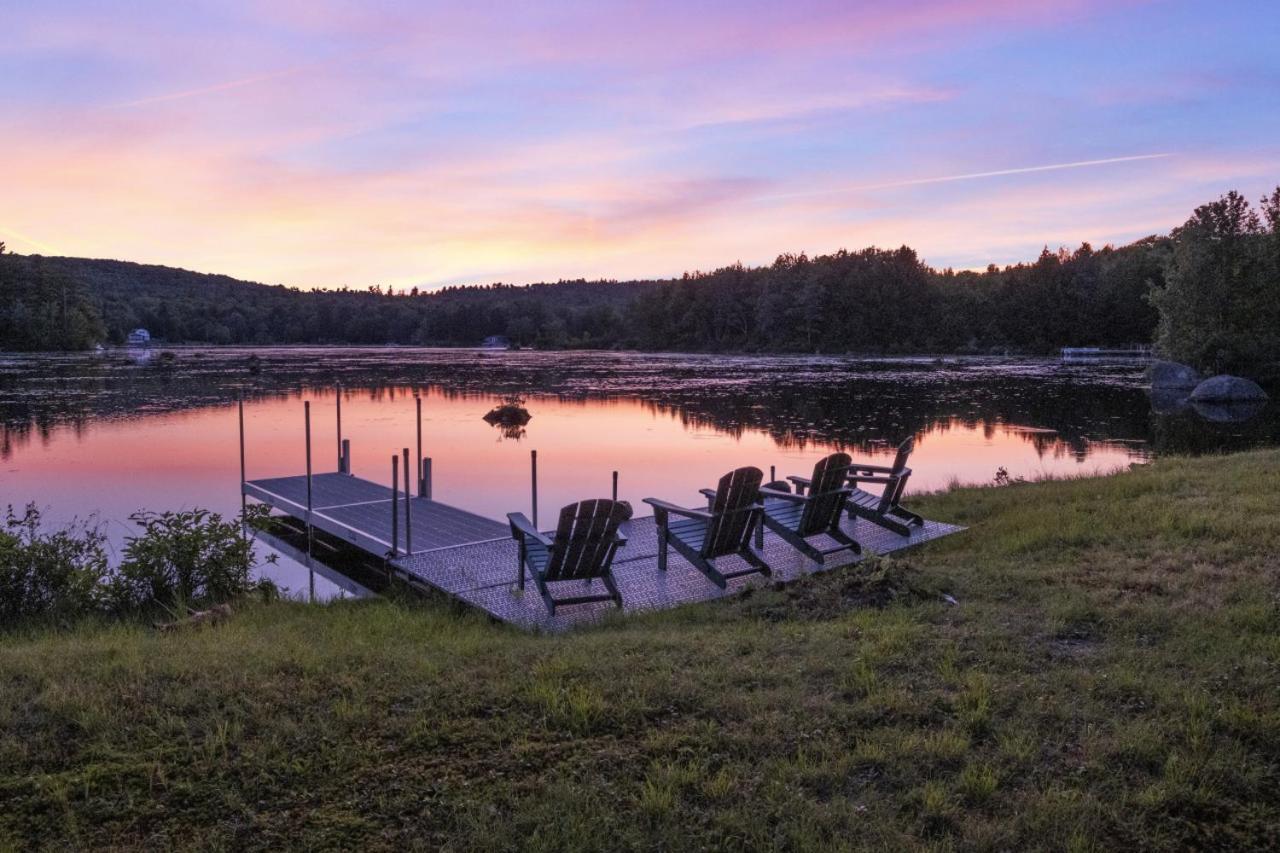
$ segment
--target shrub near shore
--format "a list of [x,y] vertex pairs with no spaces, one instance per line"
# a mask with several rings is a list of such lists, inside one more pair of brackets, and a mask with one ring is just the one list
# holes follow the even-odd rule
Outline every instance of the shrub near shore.
[[0,536],[0,628],[53,621],[60,622],[97,615],[149,614],[156,611],[173,612],[193,605],[224,602],[249,590],[256,583],[252,577],[256,562],[252,538],[244,534],[266,520],[265,509],[252,508],[243,520],[225,520],[218,514],[202,509],[160,513],[138,512],[129,519],[143,529],[141,535],[127,537],[119,566],[110,565],[105,537],[95,524],[77,522],[57,530],[46,530],[38,507],[30,505],[20,514],[10,505]]

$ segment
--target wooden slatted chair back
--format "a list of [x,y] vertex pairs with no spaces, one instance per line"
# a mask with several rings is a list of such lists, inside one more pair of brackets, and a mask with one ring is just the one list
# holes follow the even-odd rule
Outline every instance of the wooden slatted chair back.
[[905,490],[910,474],[906,469],[909,458],[914,448],[915,437],[911,436],[899,445],[892,467],[892,472],[890,476],[896,478],[894,483],[885,487],[881,495],[878,511],[885,512],[898,504]]
[[711,503],[710,510],[714,517],[708,525],[701,551],[702,556],[710,559],[739,552],[746,544],[752,532],[753,508],[759,501],[759,491],[764,473],[756,467],[743,467],[724,475],[719,481],[715,497]]
[[835,453],[819,461],[815,466],[807,494],[810,499],[806,502],[797,532],[801,536],[810,536],[827,530],[837,525],[846,499],[845,485],[852,460],[847,453]]
[[565,506],[561,511],[547,566],[543,575],[546,581],[588,579],[601,576],[609,568],[616,545],[616,538],[620,524],[632,516],[631,506],[623,502],[596,498]]
[[915,438],[912,436],[900,443],[892,466],[892,470],[895,475],[900,473],[906,466],[914,447]]

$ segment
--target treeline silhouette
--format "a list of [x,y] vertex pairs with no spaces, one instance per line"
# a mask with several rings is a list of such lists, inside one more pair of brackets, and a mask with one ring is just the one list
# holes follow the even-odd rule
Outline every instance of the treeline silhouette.
[[1048,351],[1064,345],[1112,345],[1151,340],[1157,317],[1146,296],[1162,279],[1158,237],[1120,248],[1045,251],[1034,262],[976,272],[937,271],[924,264],[912,249],[845,251],[823,256],[783,255],[768,267],[748,268],[739,264],[664,281],[565,281],[520,287],[502,284],[392,293],[379,288],[308,291],[130,262],[0,254],[0,348],[13,350],[82,349],[100,343],[122,344],[130,330],[141,326],[162,342],[229,344],[372,344],[475,345],[488,336],[506,336],[516,345],[546,348],[636,348],[653,350],[858,353]]

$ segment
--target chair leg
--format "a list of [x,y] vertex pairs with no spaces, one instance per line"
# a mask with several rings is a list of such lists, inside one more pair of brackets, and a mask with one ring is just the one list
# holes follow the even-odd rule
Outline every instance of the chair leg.
[[694,563],[707,577],[721,589],[727,588],[727,578],[720,572],[707,560],[699,560]]
[[770,529],[786,543],[819,564],[823,563],[823,557],[821,553],[802,538],[785,526],[773,521],[766,515],[763,524],[768,525]]
[[908,525],[914,525],[923,526],[924,522],[923,517],[900,506],[893,508],[892,512],[906,519]]
[[762,574],[766,576],[772,576],[772,571],[770,566],[757,554],[753,551],[748,546],[744,546],[739,553],[743,559],[758,570]]
[[540,576],[535,574],[535,579],[540,593],[548,609],[551,616],[554,616],[556,611],[556,601],[552,596],[546,583]]
[[825,565],[825,555],[819,550],[806,542],[796,544],[797,549],[806,555],[813,561],[821,565]]
[[667,567],[669,540],[669,534],[665,528],[660,531],[659,541],[658,568],[662,571],[667,571]]
[[711,562],[697,553],[693,552],[682,552],[692,565],[700,571],[710,580],[720,588],[724,590],[727,586],[727,578],[720,572],[715,567]]
[[611,571],[606,573],[602,577],[602,581],[607,589],[610,593],[618,609],[623,609],[623,603],[622,598]]
[[828,531],[828,535],[836,541],[845,546],[855,554],[862,554],[862,549],[860,544],[837,527]]
[[887,515],[868,510],[858,510],[857,516],[879,526],[889,530],[902,536],[909,536],[911,532],[909,526]]

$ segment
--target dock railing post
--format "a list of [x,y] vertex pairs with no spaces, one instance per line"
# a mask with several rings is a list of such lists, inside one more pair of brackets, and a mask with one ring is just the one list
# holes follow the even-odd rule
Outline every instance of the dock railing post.
[[246,480],[245,443],[244,412],[243,396],[238,402],[239,440],[239,457],[240,465],[241,517],[243,523],[247,510],[247,505],[244,487]]
[[616,502],[618,498],[618,480],[619,474],[616,470],[612,472],[612,500]]
[[[417,452],[416,457],[419,461],[423,459],[422,443],[422,398],[417,395],[416,400],[417,432],[416,434],[417,440]],[[419,497],[427,497],[425,480],[420,464],[418,468],[417,485],[418,493]]]
[[411,531],[411,500],[412,494],[411,481],[408,473],[409,469],[409,448],[403,448],[403,463],[405,475],[404,480],[404,499],[405,547],[406,556],[412,556]]
[[537,450],[531,450],[531,462],[532,522],[536,529],[538,522],[537,463]]
[[349,475],[351,474],[350,439],[342,439],[341,460],[340,470],[344,473]]
[[342,436],[342,415],[341,410],[342,390],[340,384],[335,388],[336,398],[336,417],[337,439],[338,461],[338,473],[349,473],[345,466],[345,461],[344,442]]
[[307,528],[308,556],[312,553],[313,530],[312,525],[313,494],[312,473],[310,403],[304,400],[305,441],[306,457],[306,479],[307,513],[306,524]]
[[770,467],[770,483],[776,481],[776,466],[772,465]]
[[247,501],[245,491],[246,473],[244,416],[243,395],[238,401],[240,478],[241,515],[240,520],[242,543],[245,547],[245,567],[246,571],[250,568],[248,564],[251,558],[248,548],[247,513]]
[[431,501],[433,492],[432,485],[432,461],[431,457],[423,457],[421,463],[422,476],[424,487],[422,496]]
[[393,559],[397,556],[398,542],[398,523],[399,509],[398,505],[399,491],[399,457],[396,453],[391,456],[392,468],[392,491],[391,514],[391,542],[390,555]]

